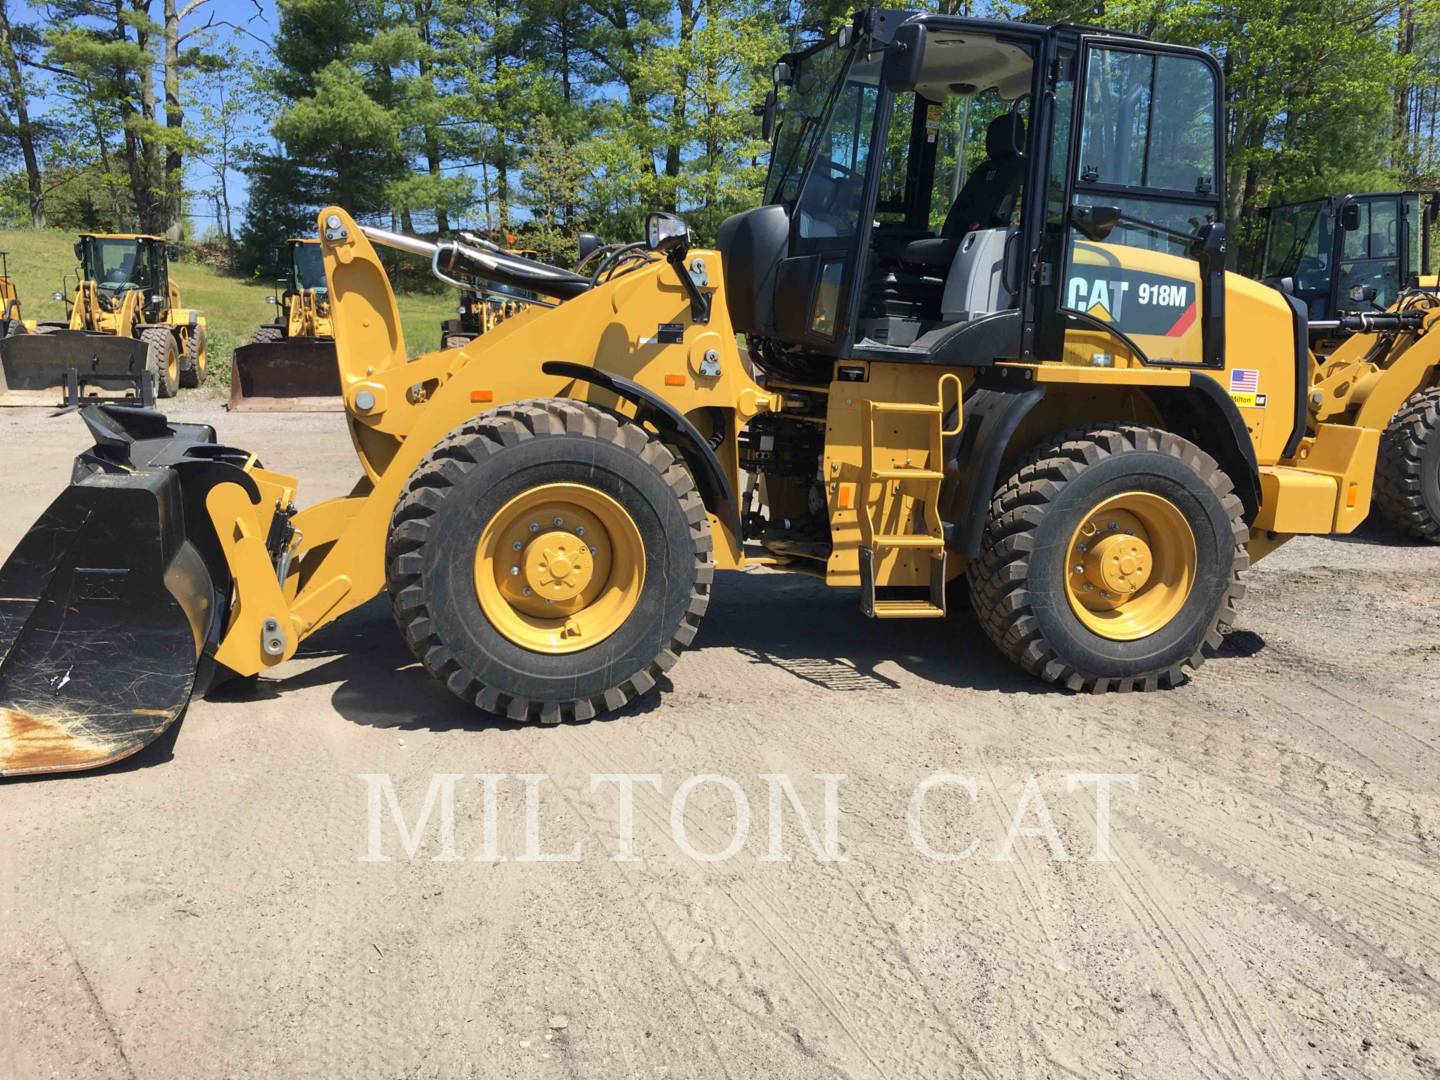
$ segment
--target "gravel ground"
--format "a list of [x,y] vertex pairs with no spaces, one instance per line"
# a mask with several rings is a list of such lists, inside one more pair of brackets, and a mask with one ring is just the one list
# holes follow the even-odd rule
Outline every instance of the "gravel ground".
[[[1079,697],[1046,689],[1007,667],[962,612],[944,623],[866,622],[852,593],[764,571],[720,575],[704,629],[663,690],[610,720],[543,730],[493,722],[453,702],[414,663],[380,600],[317,635],[251,698],[196,701],[169,737],[105,773],[0,784],[0,1075],[23,1077],[930,1077],[1440,1076],[1440,639],[1440,554],[1371,525],[1350,539],[1293,541],[1253,570],[1239,628],[1189,685],[1152,695]],[[224,439],[302,476],[302,501],[344,493],[357,473],[338,416],[226,415],[201,402],[171,411],[216,423]],[[7,552],[66,480],[71,456],[87,442],[78,419],[0,411],[0,552]],[[410,828],[435,774],[455,774],[453,858],[442,837],[443,797],[409,859],[377,779],[387,775]],[[628,831],[615,786],[591,778],[616,772],[658,775],[634,786],[633,861],[617,861]],[[775,841],[769,775],[786,775],[813,821],[818,852],[783,793]],[[535,774],[537,852],[575,860],[526,860],[527,789],[519,774]],[[827,853],[822,774],[839,774],[834,850]],[[750,827],[733,858],[705,861],[734,839],[742,799]],[[1108,816],[1086,774],[1115,774]],[[960,778],[935,784],[910,820],[917,784],[939,772]],[[478,774],[499,774],[491,815]],[[371,862],[371,787],[380,857]],[[1109,861],[1094,859],[1108,817]]]

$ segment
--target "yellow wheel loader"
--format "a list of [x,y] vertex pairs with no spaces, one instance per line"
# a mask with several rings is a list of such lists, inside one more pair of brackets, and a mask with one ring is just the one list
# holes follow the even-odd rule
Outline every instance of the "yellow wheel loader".
[[[441,325],[441,349],[462,347],[504,321],[533,306],[546,306],[539,296],[530,291],[511,286],[480,282],[470,279],[463,282],[451,282],[461,289],[456,318],[444,320]],[[461,233],[461,239],[473,248],[492,250],[533,261],[538,253],[531,249],[503,248],[471,233]]]
[[72,297],[58,291],[53,298],[70,303],[68,322],[39,322],[34,333],[0,340],[0,362],[4,383],[0,388],[0,405],[56,405],[61,387],[67,402],[117,396],[144,400],[173,397],[181,387],[198,387],[206,368],[206,323],[201,311],[182,308],[178,288],[169,276],[169,263],[179,252],[158,236],[130,234],[82,234],[75,246],[78,282]]
[[1436,217],[1440,212],[1440,192],[1408,191],[1341,195],[1262,209],[1265,223],[1256,276],[1302,300],[1310,317],[1312,349],[1327,355],[1348,335],[1339,324],[1341,316],[1390,309],[1406,288],[1436,288],[1437,280],[1430,254]]
[[[1293,297],[1225,271],[1221,70],[1207,54],[1095,30],[870,10],[821,44],[779,60],[764,119],[773,147],[763,204],[725,221],[713,250],[696,247],[680,218],[651,214],[644,240],[603,249],[580,274],[460,242],[437,244],[362,226],[337,207],[318,215],[346,416],[361,475],[350,495],[305,506],[297,479],[152,410],[97,404],[81,412],[96,438],[64,490],[0,571],[0,772],[85,769],[131,754],[166,730],[196,691],[217,679],[273,672],[313,633],[384,591],[418,661],[459,699],[520,722],[586,721],[648,693],[696,639],[720,570],[765,565],[856,591],[859,617],[941,619],[949,585],[963,587],[997,652],[1041,680],[1072,691],[1151,690],[1180,683],[1234,621],[1247,565],[1292,535],[1350,532],[1366,517],[1388,401],[1413,393],[1416,374],[1397,363],[1332,386],[1308,347],[1308,312]],[[436,274],[528,289],[554,305],[505,322],[467,346],[409,359],[377,243],[429,258]],[[965,115],[986,121],[985,156],[973,169],[959,152]]]
[[229,409],[233,411],[340,411],[342,407],[335,357],[334,337],[329,295],[320,243],[317,239],[293,238],[287,240],[286,271],[276,295],[266,298],[279,308],[276,321],[260,325],[250,343],[237,349],[233,355]]
[[36,328],[35,320],[24,320],[16,287],[8,272],[8,253],[0,250],[0,339],[22,333],[33,333]]

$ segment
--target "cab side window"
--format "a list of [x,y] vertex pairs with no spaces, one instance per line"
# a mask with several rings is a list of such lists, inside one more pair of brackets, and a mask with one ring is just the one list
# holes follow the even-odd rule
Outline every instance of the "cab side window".
[[[1075,191],[1078,205],[1118,205],[1124,214],[1189,234],[1219,215],[1216,180],[1218,140],[1214,72],[1199,58],[1129,51],[1117,48],[1093,48],[1089,53]],[[1123,223],[1111,236],[1111,242],[1183,254],[1183,242],[1132,223]]]
[[[1401,223],[1398,199],[1376,199],[1359,202],[1360,228],[1344,232],[1339,267],[1340,283],[1338,305],[1343,310],[1371,310],[1388,307],[1396,300],[1400,288],[1399,239]],[[1372,300],[1368,293],[1373,287],[1375,295]]]

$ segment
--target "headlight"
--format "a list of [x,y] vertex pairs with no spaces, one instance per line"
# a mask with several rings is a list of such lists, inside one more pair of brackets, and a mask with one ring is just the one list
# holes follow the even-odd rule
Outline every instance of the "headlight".
[[658,252],[667,252],[687,242],[689,238],[689,227],[680,217],[667,213],[652,213],[647,217],[646,228],[647,247]]

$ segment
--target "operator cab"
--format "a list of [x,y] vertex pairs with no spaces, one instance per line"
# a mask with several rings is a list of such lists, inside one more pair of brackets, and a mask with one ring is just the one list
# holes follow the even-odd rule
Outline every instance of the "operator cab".
[[[720,231],[732,319],[762,364],[793,378],[828,382],[834,361],[847,358],[963,364],[1004,358],[1059,359],[1071,328],[1117,331],[1147,360],[1207,367],[1219,362],[1223,288],[1201,288],[1207,272],[1218,283],[1223,245],[1218,127],[1220,82],[1214,60],[1199,52],[1072,26],[1044,27],[947,16],[871,10],[828,40],[779,61],[766,110],[774,144],[762,207],[730,218]],[[1173,258],[1118,257],[1121,245]]]
[[1342,313],[1384,310],[1394,305],[1404,287],[1436,287],[1430,256],[1431,231],[1440,209],[1440,193],[1411,191],[1338,196],[1271,207],[1261,211],[1267,223],[1257,277],[1298,298],[1307,308],[1310,320],[1332,320]]

